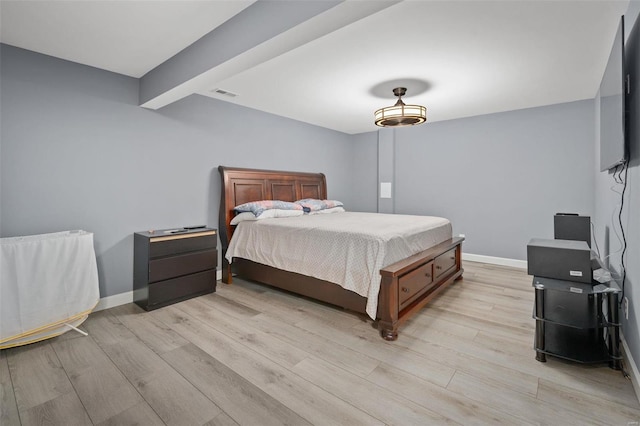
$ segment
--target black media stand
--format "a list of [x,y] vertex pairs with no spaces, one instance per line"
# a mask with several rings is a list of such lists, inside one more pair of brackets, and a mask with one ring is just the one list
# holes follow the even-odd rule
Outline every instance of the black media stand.
[[597,363],[608,362],[610,367],[617,370],[621,369],[619,305],[620,289],[614,281],[604,284],[595,282],[590,284],[534,276],[533,283],[535,290],[535,307],[533,316],[536,321],[535,340],[536,359],[541,362],[546,362],[546,356],[550,355],[583,363]]

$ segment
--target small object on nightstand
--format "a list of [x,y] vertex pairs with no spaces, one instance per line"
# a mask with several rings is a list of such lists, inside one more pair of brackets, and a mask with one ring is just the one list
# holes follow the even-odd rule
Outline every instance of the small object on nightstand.
[[204,227],[192,230],[182,229],[172,229],[134,233],[134,302],[148,311],[204,294],[215,292],[216,288],[217,248],[217,230]]

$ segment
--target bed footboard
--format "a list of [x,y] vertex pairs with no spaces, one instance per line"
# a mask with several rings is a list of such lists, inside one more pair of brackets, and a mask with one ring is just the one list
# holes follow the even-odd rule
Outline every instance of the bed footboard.
[[400,325],[463,274],[463,269],[461,265],[461,244],[465,238],[455,237],[420,253],[397,262],[384,268],[380,271],[382,278],[379,299],[378,315],[379,319],[378,326],[382,337],[386,340],[396,340],[398,336],[398,329]]

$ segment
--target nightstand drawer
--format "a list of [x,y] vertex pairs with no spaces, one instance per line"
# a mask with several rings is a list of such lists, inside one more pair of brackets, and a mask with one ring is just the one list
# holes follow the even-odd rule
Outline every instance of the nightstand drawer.
[[399,278],[398,285],[398,291],[399,309],[402,309],[422,294],[429,290],[433,285],[433,262],[429,262]]
[[180,234],[152,237],[149,241],[149,258],[155,258],[165,256],[191,252],[200,250],[213,249],[217,248],[217,236],[216,231],[207,231],[203,232],[188,234]]
[[211,249],[202,251],[189,253],[185,254],[157,259],[149,261],[149,283],[152,283],[210,269],[216,268],[217,258],[217,249]]
[[150,284],[148,288],[148,306],[147,310],[153,309],[170,304],[175,302],[215,291],[216,277],[216,270],[209,270],[178,278]]

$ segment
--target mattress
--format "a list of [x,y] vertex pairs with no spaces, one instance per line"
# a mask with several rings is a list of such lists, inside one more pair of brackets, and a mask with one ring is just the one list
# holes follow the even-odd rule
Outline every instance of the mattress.
[[379,270],[384,267],[434,246],[452,237],[451,221],[441,217],[352,212],[339,213],[247,221],[238,224],[226,253],[227,260],[232,263],[234,256],[281,269],[313,277],[334,283],[367,298],[366,312],[375,320],[381,279]]

